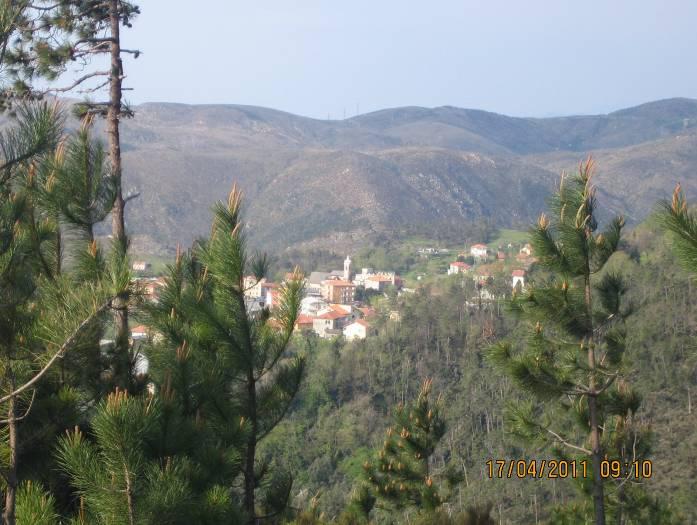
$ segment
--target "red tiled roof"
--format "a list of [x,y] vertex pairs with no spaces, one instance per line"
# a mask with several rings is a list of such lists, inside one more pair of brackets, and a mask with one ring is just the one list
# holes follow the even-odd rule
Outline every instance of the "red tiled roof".
[[358,310],[362,313],[364,317],[368,318],[369,317],[375,316],[377,313],[375,309],[368,307],[359,307]]
[[334,320],[346,317],[350,314],[345,313],[341,313],[335,310],[330,311],[332,312],[327,312],[318,316],[317,319]]
[[334,311],[338,313],[340,313],[344,315],[349,315],[351,311],[347,311],[343,306],[336,304],[330,304],[329,307]]
[[468,269],[472,267],[468,264],[463,262],[457,261],[450,263],[451,268],[453,266],[461,268]]
[[130,330],[132,334],[137,332],[140,333],[146,333],[150,330],[144,325],[139,325],[135,327],[134,327]]
[[471,248],[480,248],[487,249],[487,246],[484,244],[478,243],[473,245],[472,244]]
[[313,323],[314,317],[311,316],[306,314],[300,314],[297,319],[296,324],[297,325],[306,325],[310,324],[311,325]]
[[513,276],[520,277],[524,277],[526,274],[525,270],[519,269],[513,270],[512,275]]
[[370,326],[369,323],[368,323],[362,319],[359,319],[355,321],[355,323],[360,325],[366,328],[367,328]]
[[352,282],[341,280],[327,280],[322,283],[327,285],[327,286],[348,287],[355,287],[355,286]]

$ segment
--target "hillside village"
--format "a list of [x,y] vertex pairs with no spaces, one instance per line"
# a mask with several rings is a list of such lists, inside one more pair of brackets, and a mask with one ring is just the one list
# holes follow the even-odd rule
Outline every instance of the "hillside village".
[[[460,275],[470,277],[474,281],[477,294],[471,301],[493,300],[499,296],[502,289],[497,281],[507,277],[510,289],[522,290],[526,285],[528,269],[536,260],[532,254],[532,249],[529,243],[523,244],[517,251],[512,243],[499,247],[494,251],[484,244],[478,243],[472,245],[468,253],[460,253],[455,261],[450,263],[446,275]],[[473,304],[469,300],[467,304]]]
[[[348,255],[344,261],[342,270],[313,271],[305,277],[305,292],[296,326],[298,333],[313,333],[324,339],[342,337],[348,340],[363,340],[376,333],[375,327],[378,311],[370,303],[370,297],[383,296],[391,289],[400,294],[413,292],[413,289],[405,287],[403,279],[393,271],[375,269],[366,267],[354,272],[352,258]],[[535,261],[530,244],[524,244],[518,247],[511,243],[494,249],[482,243],[471,244],[468,251],[459,253],[456,260],[449,263],[445,276],[458,276],[470,279],[474,283],[475,295],[466,299],[464,304],[474,307],[502,296],[502,290],[521,289],[526,286],[527,272],[531,264]],[[293,274],[287,274],[278,282],[246,275],[243,283],[248,311],[253,314],[267,308],[272,312],[280,303],[283,285]],[[146,300],[157,301],[161,288],[166,284],[163,277],[139,277],[137,281]],[[422,248],[417,251],[423,256],[446,256],[451,253],[449,249]],[[152,267],[150,263],[143,261],[134,261],[131,268],[137,273],[148,272]],[[147,338],[149,333],[140,325],[131,330],[131,338],[135,340]],[[385,312],[392,319],[399,319],[399,312]]]

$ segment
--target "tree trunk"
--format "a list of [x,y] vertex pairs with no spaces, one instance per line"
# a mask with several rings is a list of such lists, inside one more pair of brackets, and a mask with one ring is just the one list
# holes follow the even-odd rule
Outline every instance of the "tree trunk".
[[625,504],[625,496],[624,485],[620,485],[617,492],[617,496],[618,502],[616,514],[616,525],[623,525],[624,521],[623,509]]
[[[110,52],[111,59],[110,78],[110,101],[107,117],[107,132],[109,139],[109,153],[112,175],[115,179],[116,195],[112,212],[112,234],[120,249],[125,253],[127,245],[124,214],[125,204],[122,191],[122,170],[120,140],[120,122],[122,99],[122,85],[123,71],[120,44],[120,35],[119,0],[109,0],[111,41]],[[125,375],[115,378],[116,384],[128,390],[130,372],[128,364],[130,360],[127,354],[128,350],[128,310],[124,307],[115,309],[115,317],[117,333],[117,350],[119,351],[117,372]]]
[[687,389],[687,401],[688,415],[690,415],[692,414],[692,410],[691,393],[690,387],[688,384]]
[[[9,444],[9,459],[6,474],[6,480],[7,484],[5,496],[5,506],[3,514],[3,525],[15,525],[16,521],[15,516],[16,498],[17,484],[18,486],[17,469],[18,454],[17,445],[17,429],[16,414],[15,397],[11,397],[8,402],[8,422]],[[14,392],[15,385],[13,377],[10,382],[10,388]]]
[[601,476],[601,459],[602,461],[600,442],[600,432],[597,417],[597,409],[596,398],[590,395],[588,399],[589,407],[591,434],[592,463],[593,473],[593,497],[595,513],[595,525],[605,525],[604,499],[603,480]]
[[[601,474],[601,465],[602,455],[600,439],[600,431],[598,418],[597,400],[594,393],[588,396],[588,401],[590,425],[592,458],[593,480],[593,498],[595,514],[595,525],[605,525],[604,496],[603,480]],[[595,392],[596,385],[595,384],[594,369],[596,365],[595,351],[593,335],[592,312],[592,298],[591,293],[590,272],[585,276],[585,300],[587,311],[589,326],[589,333],[587,338],[588,350],[588,365],[590,370],[589,387],[591,392]]]
[[256,383],[253,376],[253,372],[250,368],[247,379],[248,409],[251,427],[250,435],[248,439],[245,462],[244,477],[244,484],[245,488],[244,499],[244,507],[249,516],[249,523],[252,525],[256,524],[255,513],[255,492],[256,482],[254,469],[255,465],[256,443],[258,429],[257,424],[256,399]]
[[62,240],[60,228],[60,224],[59,217],[57,216],[55,217],[56,229],[56,239],[55,237],[56,245],[56,276],[60,275],[62,271]]
[[110,159],[112,172],[112,176],[116,179],[116,197],[112,214],[112,233],[115,239],[121,241],[125,240],[124,203],[122,191],[121,178],[122,173],[119,123],[121,114],[122,94],[122,84],[123,70],[121,57],[119,15],[119,0],[110,0],[110,28],[112,40],[110,50],[111,61],[110,80],[110,103],[107,118],[107,132],[109,136]]
[[131,475],[127,465],[124,462],[124,470],[126,489],[127,508],[128,512],[129,521],[129,525],[135,525],[135,511],[134,504],[133,489],[131,479]]

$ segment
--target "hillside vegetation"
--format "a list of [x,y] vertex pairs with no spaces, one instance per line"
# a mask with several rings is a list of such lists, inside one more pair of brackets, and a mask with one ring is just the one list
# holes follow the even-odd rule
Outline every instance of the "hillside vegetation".
[[697,188],[697,100],[674,99],[650,103],[604,115],[540,119],[507,117],[493,113],[449,107],[388,109],[340,121],[315,120],[265,108],[245,106],[191,106],[176,104],[145,104],[135,108],[137,118],[123,122],[125,188],[141,194],[130,206],[129,223],[136,253],[171,254],[178,241],[186,245],[195,238],[208,233],[211,204],[236,181],[248,197],[247,220],[255,245],[280,250],[296,245],[341,251],[366,246],[380,233],[392,233],[409,226],[455,220],[466,222],[486,218],[503,227],[522,227],[535,219],[563,169],[573,170],[588,153],[596,156],[600,167],[597,178],[601,201],[608,213],[623,213],[635,224],[647,216],[654,201],[680,180],[688,191]]

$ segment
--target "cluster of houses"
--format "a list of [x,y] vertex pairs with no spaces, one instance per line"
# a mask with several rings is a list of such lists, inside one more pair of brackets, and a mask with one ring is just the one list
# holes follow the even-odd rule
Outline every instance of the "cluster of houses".
[[[352,260],[347,256],[343,269],[329,272],[312,271],[305,281],[305,296],[301,302],[301,310],[296,325],[297,330],[317,333],[318,337],[327,338],[342,336],[349,340],[366,338],[374,333],[370,320],[376,315],[375,311],[356,300],[356,289],[372,290],[383,293],[389,286],[400,286],[401,282],[394,272],[376,272],[370,268],[362,268],[360,273],[352,273]],[[248,301],[248,309],[252,311],[266,307],[272,309],[279,304],[281,289],[280,285],[263,279],[259,280],[249,275],[245,280],[245,295]]]
[[[495,298],[487,288],[493,278],[492,270],[498,262],[502,269],[505,265],[510,268],[511,264],[516,267],[510,272],[510,285],[512,289],[522,289],[526,286],[527,270],[535,260],[532,254],[532,249],[529,243],[522,245],[512,261],[510,253],[513,248],[513,244],[507,244],[509,255],[500,248],[496,251],[492,250],[485,244],[478,243],[470,246],[469,255],[462,253],[458,255],[458,260],[450,263],[447,272],[448,276],[461,274],[470,276],[477,283],[481,298],[489,300]],[[470,264],[459,259],[467,259],[475,264]]]
[[[301,311],[296,325],[298,330],[313,332],[324,339],[342,336],[350,340],[368,338],[374,331],[370,321],[377,314],[372,308],[366,307],[356,300],[356,290],[360,288],[384,292],[388,286],[396,286],[400,282],[394,272],[376,272],[369,268],[363,268],[360,273],[353,273],[351,268],[352,262],[348,256],[344,262],[343,271],[339,270],[328,272],[313,271],[305,280],[305,296],[301,302]],[[245,286],[247,297],[262,307],[266,306],[273,309],[278,299],[278,285],[248,277],[249,286]],[[264,296],[264,288],[268,290]]]
[[[356,290],[361,289],[384,293],[389,286],[401,287],[401,279],[393,272],[377,272],[370,268],[362,268],[359,273],[352,272],[352,260],[347,256],[343,269],[329,272],[312,272],[305,280],[305,296],[301,302],[301,310],[296,325],[296,330],[312,332],[323,338],[329,338],[342,336],[349,340],[366,338],[375,333],[371,322],[376,315],[376,311],[356,300]],[[273,309],[280,305],[283,284],[271,282],[265,278],[259,279],[253,276],[246,276],[243,283],[248,312],[252,313],[260,311],[264,308]],[[163,277],[151,278],[141,277],[135,281],[146,300],[157,301],[166,282]],[[131,337],[134,342],[148,336],[143,326],[137,326],[131,330]],[[287,274],[285,279],[290,279],[291,275]],[[140,271],[145,269],[138,265]]]
[[[373,308],[363,305],[355,299],[356,289],[362,287],[378,291],[384,291],[387,285],[400,285],[399,278],[392,272],[377,273],[368,268],[363,268],[361,273],[353,275],[351,271],[351,259],[347,256],[343,271],[324,272],[313,272],[305,281],[305,296],[301,302],[301,310],[296,323],[296,332],[313,332],[323,338],[333,338],[342,336],[348,340],[364,339],[376,333],[371,323],[378,313]],[[280,304],[282,285],[248,275],[244,280],[244,285],[247,308],[250,313],[266,308],[273,309]],[[135,282],[139,290],[147,300],[157,302],[165,282],[164,278],[138,278]],[[135,349],[143,342],[151,339],[157,341],[158,335],[145,325],[138,325],[130,328],[130,340]],[[149,368],[149,361],[145,355],[136,351],[135,372],[138,376],[146,374]],[[100,346],[105,350],[116,343],[112,339],[100,340]],[[393,311],[389,318],[398,320]],[[285,279],[290,279],[292,274],[287,274]]]

